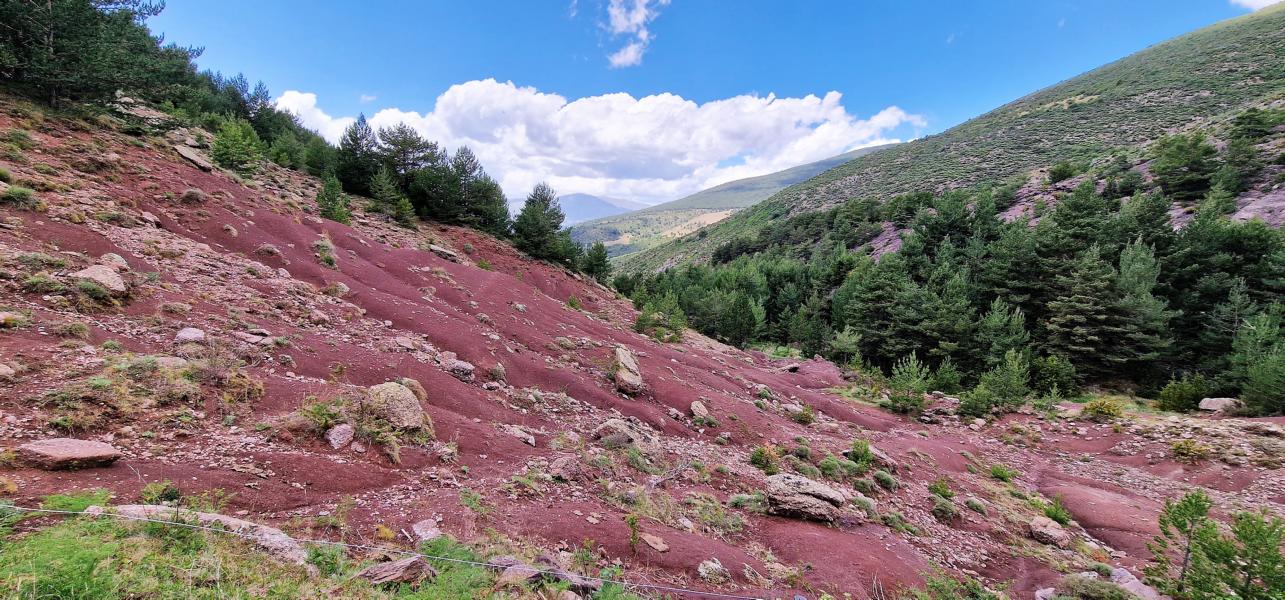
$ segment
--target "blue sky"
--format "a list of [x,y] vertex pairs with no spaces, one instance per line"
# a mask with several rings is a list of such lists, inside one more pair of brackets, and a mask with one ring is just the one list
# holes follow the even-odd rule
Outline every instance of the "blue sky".
[[360,111],[382,125],[404,120],[451,148],[469,144],[512,196],[539,180],[549,180],[563,193],[581,192],[653,202],[675,198],[710,184],[819,159],[854,147],[937,132],[1021,96],[1179,34],[1243,13],[1269,0],[1108,0],[1042,1],[990,0],[973,2],[620,0],[469,2],[173,1],[150,25],[170,41],[206,47],[200,65],[262,81],[309,125],[332,137]]

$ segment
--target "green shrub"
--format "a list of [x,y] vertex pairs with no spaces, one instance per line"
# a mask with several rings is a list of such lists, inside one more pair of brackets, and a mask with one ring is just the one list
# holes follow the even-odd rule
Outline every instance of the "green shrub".
[[1135,600],[1137,597],[1112,582],[1079,575],[1071,575],[1060,580],[1057,585],[1057,593],[1054,600]]
[[896,478],[886,471],[882,470],[878,470],[873,473],[873,480],[881,487],[890,491],[894,491],[899,487],[899,483]]
[[1171,379],[1160,391],[1157,398],[1157,407],[1163,410],[1178,412],[1189,412],[1197,409],[1200,401],[1210,393],[1210,386],[1203,376],[1196,374],[1184,374],[1181,379]]
[[3,194],[0,194],[0,204],[9,204],[17,206],[21,208],[29,208],[35,205],[35,192],[29,188],[14,185],[7,188]]
[[1122,403],[1110,397],[1098,397],[1085,404],[1081,414],[1086,418],[1098,422],[1109,422],[1124,416],[1124,407]]
[[1192,439],[1181,439],[1172,443],[1170,453],[1174,459],[1187,464],[1195,464],[1207,459],[1210,457],[1213,451],[1209,446]]
[[140,499],[143,504],[173,504],[179,501],[182,496],[181,492],[171,481],[165,480],[166,481],[152,482],[145,485],[140,493]]
[[12,176],[11,172],[7,169],[0,167],[0,182],[7,183],[12,183]]
[[868,479],[857,479],[852,482],[854,489],[864,494],[870,495],[875,493],[878,489],[877,485]]
[[928,487],[930,494],[947,499],[953,498],[956,495],[950,487],[950,481],[946,476],[941,476],[932,482]]
[[1005,482],[1010,482],[1020,474],[1019,472],[1001,463],[995,463],[990,468],[990,474],[993,479]]
[[224,122],[216,134],[210,157],[220,166],[245,174],[253,173],[257,168],[262,152],[262,144],[252,125],[248,122],[240,119],[232,119]]
[[328,577],[343,572],[346,561],[346,557],[343,547],[329,544],[314,544],[307,548],[306,562],[315,567],[323,575]]
[[983,502],[975,498],[970,498],[965,501],[966,507],[975,512],[984,516],[987,514],[987,510]]
[[1079,173],[1077,166],[1067,161],[1063,161],[1055,164],[1050,167],[1048,174],[1048,183],[1053,184],[1071,178]]
[[793,421],[802,425],[809,425],[815,422],[815,413],[813,408],[808,405],[802,405],[802,409],[796,412],[791,412],[790,416]]
[[1069,359],[1056,355],[1050,355],[1033,359],[1030,366],[1031,384],[1034,391],[1039,394],[1049,394],[1054,388],[1065,394],[1072,395],[1078,392],[1078,377],[1076,368]]
[[953,502],[949,499],[944,497],[934,495],[932,498],[933,505],[930,511],[936,519],[942,522],[950,522],[957,518],[959,513],[957,508]]
[[758,468],[766,474],[771,475],[779,472],[778,459],[777,455],[774,449],[766,446],[759,446],[754,448],[751,452],[749,460],[752,465]]
[[111,496],[111,491],[100,489],[94,489],[75,493],[50,495],[45,497],[40,505],[41,509],[72,512],[82,512],[90,506],[106,506]]
[[22,284],[24,291],[31,293],[36,293],[49,294],[61,292],[65,290],[65,286],[55,278],[43,273],[37,273],[26,278]]
[[54,328],[54,333],[60,337],[86,339],[90,336],[90,330],[88,325],[82,322],[73,321],[59,324]]
[[1041,500],[1035,500],[1032,502],[1045,516],[1063,526],[1069,525],[1072,521],[1072,516],[1063,504],[1060,498],[1055,498],[1050,502],[1045,502]]

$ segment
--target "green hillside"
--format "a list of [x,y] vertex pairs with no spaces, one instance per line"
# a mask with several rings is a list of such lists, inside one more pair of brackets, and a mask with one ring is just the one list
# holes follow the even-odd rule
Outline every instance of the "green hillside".
[[719,244],[756,231],[777,217],[835,206],[854,197],[884,201],[898,194],[917,191],[935,192],[997,181],[1061,161],[1090,159],[1118,148],[1135,147],[1176,128],[1191,127],[1229,113],[1249,103],[1280,96],[1285,92],[1285,6],[1275,6],[1170,40],[1008,104],[939,134],[861,157],[785,189],[765,201],[695,235],[689,235],[619,261],[621,270],[644,272],[680,263],[706,261]]
[[725,218],[734,212],[762,201],[785,187],[802,181],[854,159],[891,146],[882,145],[855,150],[826,159],[769,174],[732,181],[698,192],[680,199],[624,214],[600,218],[578,224],[571,229],[572,238],[585,245],[598,241],[606,243],[612,256],[618,256],[647,249]]

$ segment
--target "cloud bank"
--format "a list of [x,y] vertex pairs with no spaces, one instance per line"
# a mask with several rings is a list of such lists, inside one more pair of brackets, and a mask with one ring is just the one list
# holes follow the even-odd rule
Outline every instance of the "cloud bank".
[[[448,148],[470,147],[511,198],[522,198],[537,182],[546,181],[561,193],[586,193],[655,203],[675,199],[719,183],[769,173],[862,147],[898,141],[894,132],[902,127],[923,128],[924,119],[892,105],[864,119],[847,112],[838,92],[794,98],[744,95],[699,104],[670,93],[635,98],[622,92],[574,99],[488,78],[454,85],[440,95],[429,113],[385,107],[367,118],[375,128],[405,123]],[[319,107],[316,94],[288,90],[276,100],[276,107],[296,113],[304,124],[334,143],[355,117],[330,115]]]

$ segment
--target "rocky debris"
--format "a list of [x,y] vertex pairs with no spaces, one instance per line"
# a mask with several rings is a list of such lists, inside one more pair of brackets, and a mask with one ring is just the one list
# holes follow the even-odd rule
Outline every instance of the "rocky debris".
[[701,580],[707,583],[715,585],[719,585],[727,583],[731,578],[731,574],[721,563],[717,558],[711,558],[700,563],[697,568],[697,573]]
[[1218,413],[1233,412],[1243,407],[1243,403],[1239,399],[1233,398],[1204,398],[1199,403],[1198,408],[1203,411]]
[[568,482],[574,482],[585,478],[586,474],[578,456],[572,455],[566,455],[553,460],[549,468],[549,474],[557,480]]
[[437,573],[423,557],[413,556],[403,559],[375,564],[359,572],[357,576],[368,580],[375,585],[398,584],[409,584],[413,586],[424,580],[430,580],[436,577]]
[[121,505],[112,507],[91,506],[85,510],[85,514],[92,515],[115,514],[126,518],[137,519],[169,520],[175,522],[190,523],[194,521],[198,524],[207,527],[220,526],[225,529],[248,538],[271,554],[283,560],[304,566],[311,572],[316,570],[307,561],[307,552],[301,544],[279,529],[216,513],[198,512],[173,507],[157,505]]
[[128,294],[129,286],[115,269],[101,264],[95,264],[70,274],[74,280],[91,282],[100,286],[105,289],[113,296],[123,296]]
[[704,419],[710,417],[710,412],[704,403],[699,400],[691,402],[690,411],[693,417],[700,419]]
[[604,422],[595,429],[593,438],[607,448],[618,448],[633,445],[645,453],[653,451],[657,448],[659,441],[658,436],[635,418],[612,418]]
[[458,359],[454,353],[450,352],[444,352],[440,358],[441,363],[443,368],[453,376],[462,381],[469,382],[473,382],[475,367],[472,363]]
[[769,476],[766,480],[766,492],[769,514],[827,522],[831,522],[837,519],[839,510],[846,500],[842,493],[826,485],[790,472]]
[[658,552],[667,552],[669,548],[668,544],[661,537],[647,533],[642,533],[640,536],[641,540],[649,546]]
[[76,469],[111,465],[123,455],[119,450],[109,444],[95,441],[70,438],[53,438],[26,443],[18,447],[18,456],[32,465],[45,470]]
[[311,324],[320,325],[328,324],[330,320],[327,314],[319,309],[313,309],[309,314],[308,320]]
[[433,244],[428,245],[430,251],[439,257],[454,263],[461,263],[462,261],[458,253],[441,246]]
[[174,342],[178,344],[186,344],[190,343],[201,344],[206,341],[206,332],[197,328],[188,327],[180,330],[174,338]]
[[266,335],[259,335],[253,332],[245,331],[233,331],[231,336],[241,341],[251,345],[270,345],[274,343],[274,339],[270,336]]
[[615,371],[614,378],[618,391],[631,395],[639,393],[643,390],[644,384],[637,361],[632,351],[623,346],[615,346]]
[[518,439],[530,446],[536,446],[536,441],[534,436],[529,432],[519,426],[510,424],[502,424],[500,429],[509,435]]
[[327,441],[333,449],[340,449],[346,447],[353,441],[355,434],[355,427],[350,424],[344,423],[335,426],[328,430],[325,435]]
[[1126,591],[1144,600],[1160,600],[1165,597],[1161,595],[1158,591],[1142,582],[1128,570],[1121,568],[1113,568],[1110,577],[1111,581]]
[[417,543],[421,543],[433,540],[443,536],[444,534],[439,527],[437,521],[432,519],[426,519],[414,523],[411,527],[411,532]]
[[542,553],[535,561],[535,565],[529,565],[512,556],[495,557],[487,562],[490,567],[501,572],[496,581],[496,587],[522,586],[535,584],[545,579],[567,583],[570,590],[578,594],[589,595],[598,592],[602,585],[599,580],[586,578],[566,570],[555,557]]
[[402,430],[416,430],[423,427],[427,416],[412,390],[400,383],[388,382],[370,387],[364,399],[360,400],[362,410],[368,411],[373,417],[385,420],[394,428]]
[[1031,538],[1041,543],[1067,549],[1071,545],[1072,537],[1060,524],[1045,516],[1037,516],[1028,523],[1029,533]]
[[1047,588],[1042,588],[1037,590],[1034,595],[1035,600],[1052,600],[1056,594],[1056,589],[1051,587]]
[[203,171],[209,172],[213,170],[213,165],[198,151],[185,145],[174,145],[173,147],[180,156],[190,162],[195,166]]

